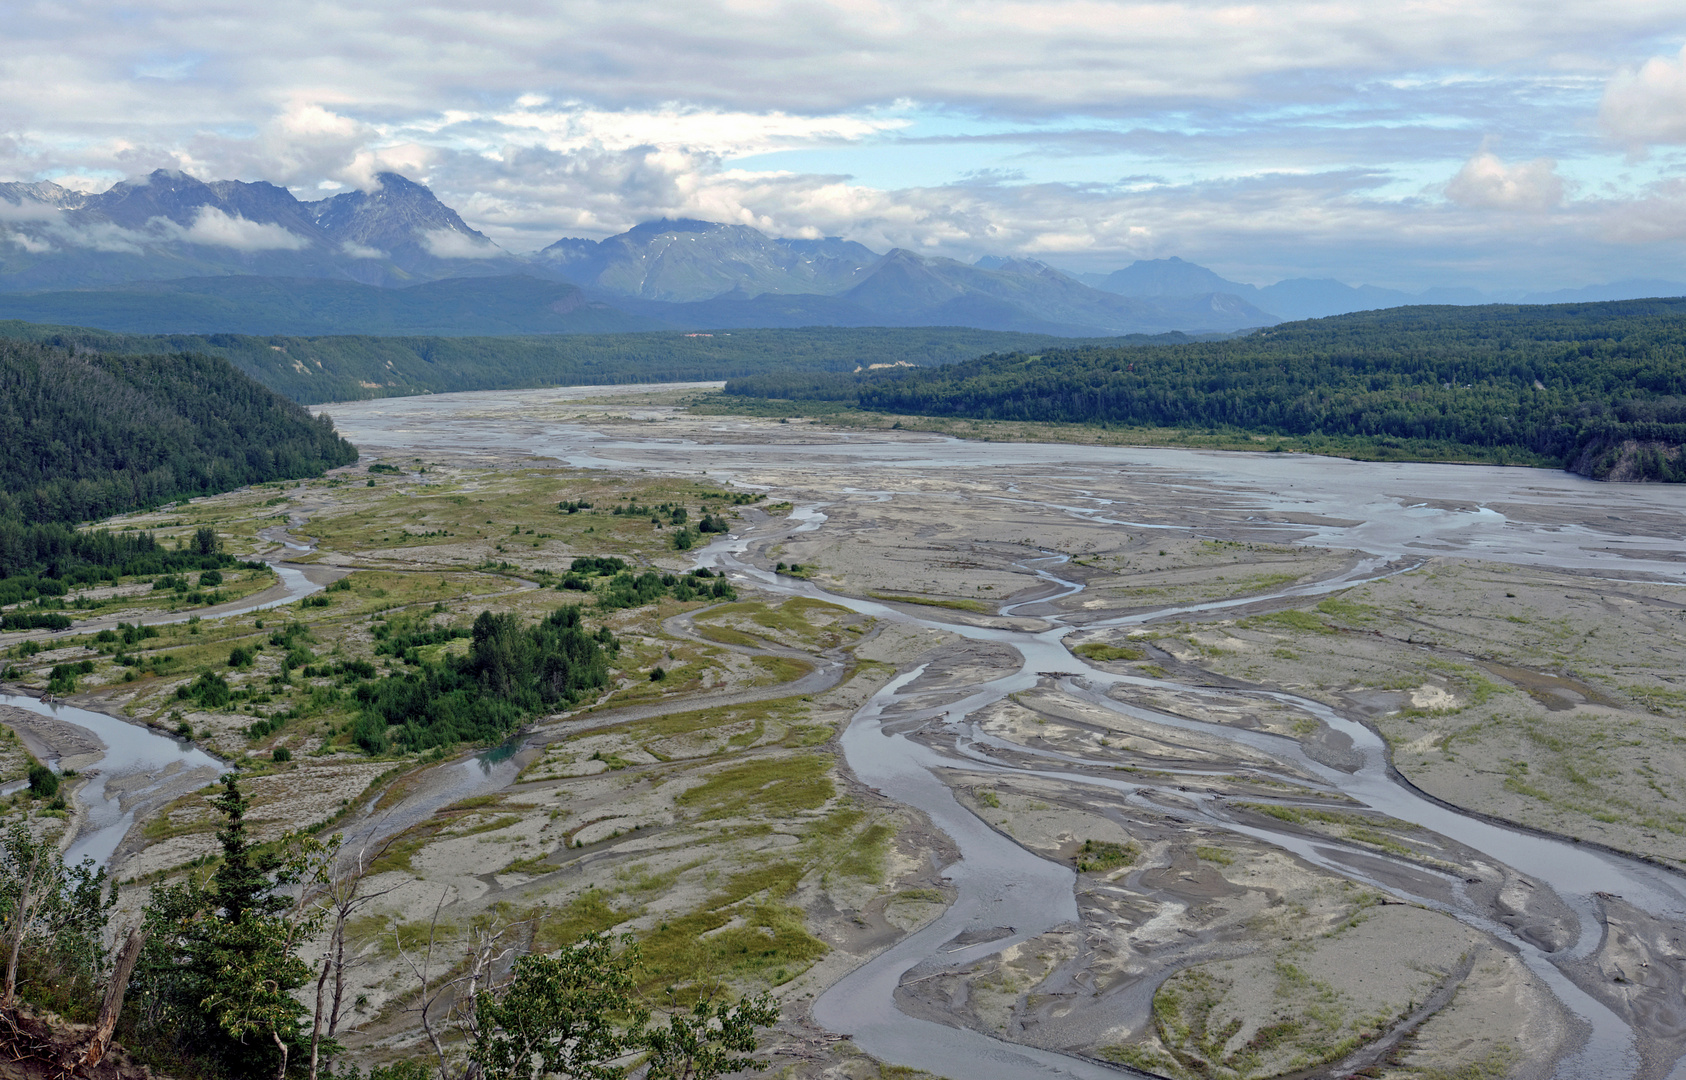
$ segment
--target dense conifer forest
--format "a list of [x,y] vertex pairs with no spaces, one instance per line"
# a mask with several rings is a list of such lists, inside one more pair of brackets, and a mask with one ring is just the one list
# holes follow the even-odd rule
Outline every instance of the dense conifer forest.
[[[137,354],[189,352],[220,356],[267,387],[304,404],[433,393],[573,385],[709,380],[790,370],[846,372],[874,364],[927,366],[951,363],[994,352],[1032,351],[1078,340],[962,327],[745,329],[700,333],[654,332],[499,337],[170,335],[145,335],[0,320],[0,338],[48,344],[73,351]],[[1194,340],[1183,333],[1100,340],[1112,345]]]
[[[356,460],[357,450],[335,433],[329,419],[316,417],[236,370],[223,358],[193,354],[134,356],[72,353],[48,346],[0,341],[0,506],[0,522],[9,522],[0,549],[21,569],[63,568],[67,561],[89,561],[106,548],[69,543],[66,531],[42,527],[97,518],[169,500],[228,490],[251,483],[311,476]],[[136,554],[113,545],[110,559],[124,561]]]
[[1283,325],[1231,340],[1130,348],[1076,347],[997,354],[940,368],[837,374],[769,373],[729,381],[727,394],[773,399],[829,401],[890,413],[1142,427],[1216,429],[1337,442],[1330,448],[1365,456],[1553,462],[1597,478],[1686,482],[1686,298],[1548,306],[1414,307],[1361,313]]

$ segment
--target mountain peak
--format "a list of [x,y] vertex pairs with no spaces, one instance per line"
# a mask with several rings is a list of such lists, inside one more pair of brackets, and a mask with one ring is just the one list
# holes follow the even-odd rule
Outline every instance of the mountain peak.
[[706,232],[723,227],[720,223],[709,222],[697,219],[682,218],[674,219],[664,217],[637,224],[625,234],[643,236],[655,234],[694,232]]
[[438,200],[429,187],[392,172],[376,173],[377,188],[347,192],[310,204],[315,223],[347,253],[360,258],[390,258],[399,266],[409,270],[431,259],[487,259],[504,255],[489,239],[466,224],[455,210]]
[[1254,286],[1230,281],[1202,266],[1173,256],[1165,259],[1137,260],[1127,267],[1106,275],[1082,274],[1078,279],[1099,289],[1131,297],[1195,297],[1216,292],[1250,298],[1255,292]]

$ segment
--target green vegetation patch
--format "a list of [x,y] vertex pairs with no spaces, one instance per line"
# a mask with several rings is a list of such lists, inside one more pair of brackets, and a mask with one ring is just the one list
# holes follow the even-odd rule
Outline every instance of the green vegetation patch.
[[[180,498],[214,493],[285,477],[319,476],[324,470],[356,461],[358,451],[335,433],[330,422],[262,387],[221,358],[208,355],[73,355],[59,348],[0,340],[0,430],[7,431],[7,452],[0,456],[0,521],[76,523]],[[20,555],[23,568],[36,563],[41,550],[33,543],[16,549],[0,543],[0,562]],[[14,570],[0,565],[0,578]]]
[[1333,634],[1339,632],[1326,621],[1308,612],[1297,610],[1286,610],[1251,617],[1237,624],[1246,629],[1284,629],[1294,631],[1321,634]]
[[[583,692],[608,685],[609,657],[618,650],[618,641],[604,626],[591,633],[584,628],[579,606],[560,607],[534,626],[525,626],[515,613],[482,611],[469,632],[470,644],[466,655],[448,655],[433,663],[424,662],[411,644],[403,653],[419,670],[360,684],[355,692],[362,709],[352,729],[355,742],[371,753],[385,753],[393,741],[411,750],[450,746],[462,741],[496,741],[527,717],[576,702]],[[436,627],[428,631],[409,627],[405,632],[422,644],[418,637],[445,634],[458,637],[455,627]]]
[[758,759],[719,770],[701,784],[680,794],[675,801],[680,805],[701,809],[704,820],[758,814],[780,816],[821,807],[835,795],[835,787],[829,775],[833,762],[829,755],[806,754],[787,757]]
[[877,600],[951,609],[980,613],[991,613],[994,609],[980,601],[969,599],[952,599],[874,591],[869,591],[867,595]]
[[1133,842],[1124,844],[1086,839],[1075,856],[1076,867],[1080,873],[1106,873],[1132,864],[1140,857],[1141,849]]
[[1144,659],[1146,654],[1139,648],[1095,642],[1079,645],[1072,650],[1075,654],[1083,658],[1099,662],[1124,661],[1138,661]]
[[1686,298],[1550,306],[1410,307],[1284,324],[1232,339],[1159,346],[1077,346],[992,355],[939,368],[868,371],[857,374],[773,372],[729,380],[726,395],[890,413],[1014,422],[1075,423],[1101,428],[1207,430],[1276,440],[1273,447],[1385,460],[1473,460],[1533,464],[1551,462],[1601,479],[1619,470],[1634,479],[1686,482],[1686,377],[1678,361],[1678,343],[1686,326]]
[[[759,637],[798,647],[827,648],[836,646],[844,640],[838,631],[844,626],[859,623],[860,617],[845,607],[827,602],[804,597],[795,597],[774,605],[756,601],[720,605],[698,613],[693,620],[702,635],[723,643],[746,645],[758,645],[754,638]],[[713,623],[727,623],[719,627]]]

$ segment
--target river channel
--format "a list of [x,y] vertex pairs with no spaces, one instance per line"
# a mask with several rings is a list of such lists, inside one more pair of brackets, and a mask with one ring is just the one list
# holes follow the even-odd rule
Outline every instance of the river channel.
[[[1114,701],[1105,691],[1122,683],[1157,684],[1091,667],[1060,644],[1075,627],[1043,607],[1044,631],[1023,631],[965,625],[840,595],[757,568],[743,555],[763,534],[716,543],[698,559],[771,591],[821,598],[873,616],[1009,646],[1023,658],[1018,672],[978,684],[962,700],[924,709],[903,694],[921,671],[904,671],[859,711],[841,740],[849,765],[863,783],[923,812],[956,842],[962,858],[946,870],[959,895],[944,915],[847,976],[815,1002],[813,1017],[881,1059],[946,1075],[1001,1078],[1118,1076],[1131,1070],[1009,1043],[967,1029],[914,1018],[897,1006],[896,991],[911,971],[1001,949],[1077,919],[1072,869],[1031,854],[961,806],[939,774],[945,767],[1024,772],[1109,791],[1125,803],[1149,797],[1102,762],[1049,752],[1006,754],[968,718],[1003,697],[1057,674],[1068,693],[1142,720],[1245,743],[1369,808],[1434,831],[1548,885],[1572,911],[1580,929],[1573,942],[1552,952],[1500,925],[1452,879],[1416,894],[1357,872],[1333,844],[1237,821],[1218,800],[1196,796],[1153,808],[1275,844],[1304,860],[1452,915],[1515,951],[1585,1026],[1578,1047],[1559,1062],[1560,1078],[1686,1076],[1686,1068],[1642,1052],[1629,1025],[1564,972],[1599,945],[1598,897],[1610,892],[1675,927],[1686,927],[1686,879],[1641,861],[1481,820],[1423,796],[1389,771],[1384,742],[1370,728],[1315,701],[1274,694],[1349,738],[1361,764],[1342,770],[1310,760],[1295,740],[1162,714]],[[593,427],[556,418],[579,395],[566,390],[515,394],[465,394],[331,406],[339,429],[361,447],[516,451],[587,468],[687,472],[842,500],[906,496],[913,476],[936,471],[996,477],[1005,472],[1059,477],[1070,496],[1054,507],[1076,518],[1125,530],[1193,530],[1246,522],[1296,542],[1363,553],[1349,573],[1281,596],[1333,590],[1409,567],[1430,554],[1565,569],[1597,577],[1686,583],[1686,515],[1677,492],[1660,487],[1601,485],[1562,473],[1490,467],[1362,463],[1310,456],[963,441],[928,436],[794,431],[774,442],[759,429],[725,420],[699,435],[664,436],[660,408],[619,427]],[[826,501],[799,504],[785,533],[824,527]],[[1127,625],[1222,606],[1206,604],[1145,612],[1086,626]],[[1035,569],[1060,596],[1079,591],[1051,559]],[[485,784],[500,786],[499,769],[482,769]]]

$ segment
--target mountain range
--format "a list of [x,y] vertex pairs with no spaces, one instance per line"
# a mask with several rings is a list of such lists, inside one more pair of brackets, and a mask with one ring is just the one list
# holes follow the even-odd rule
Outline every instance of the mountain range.
[[[683,219],[653,220],[601,241],[566,237],[528,256],[504,251],[425,187],[393,172],[381,173],[372,187],[305,202],[270,182],[207,181],[161,169],[94,195],[43,182],[0,184],[0,318],[83,325],[128,332],[452,334],[524,334],[817,326],[949,326],[1085,337],[1171,332],[1226,333],[1349,311],[1423,303],[1462,304],[1523,299],[1444,289],[1415,294],[1324,279],[1294,279],[1256,288],[1177,258],[1141,261],[1109,274],[1069,274],[1037,260],[987,257],[972,264],[898,249],[881,254],[846,238],[777,239],[748,226]],[[1686,292],[1671,282],[1626,282],[1551,297],[1550,302]]]
[[1471,288],[1434,288],[1415,293],[1369,285],[1350,286],[1333,279],[1289,278],[1264,287],[1230,281],[1206,268],[1175,258],[1139,261],[1109,274],[1081,273],[1075,278],[1097,289],[1133,297],[1182,296],[1197,293],[1230,294],[1290,321],[1412,305],[1448,305],[1465,306],[1496,303],[1545,304],[1590,302],[1686,295],[1686,284],[1660,279],[1629,279],[1611,283],[1547,292],[1500,291],[1484,292]]

